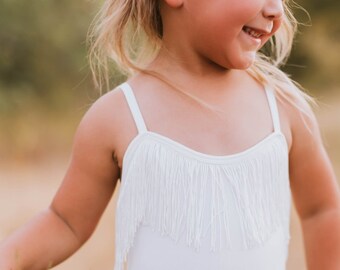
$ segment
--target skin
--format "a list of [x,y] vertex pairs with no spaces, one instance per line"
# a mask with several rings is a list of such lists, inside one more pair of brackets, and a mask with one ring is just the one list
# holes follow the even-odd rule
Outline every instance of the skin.
[[[188,70],[193,68],[189,66],[197,65],[197,69],[204,68],[199,74],[206,74],[206,68],[209,68],[209,62],[214,72],[220,66],[224,73],[226,69],[244,69],[249,67],[253,63],[256,51],[274,34],[280,26],[283,10],[282,2],[278,0],[260,0],[256,1],[248,0],[230,0],[226,1],[222,0],[211,1],[207,0],[198,1],[192,0],[190,1],[166,1],[161,8],[163,13],[164,31],[164,44],[177,58],[185,60],[189,65]],[[250,25],[259,28],[269,30],[269,33],[261,38],[261,46],[250,45],[244,41],[244,34],[241,30],[244,25]]]
[[[148,68],[154,69],[174,82],[187,92],[205,101],[213,107],[222,111],[219,116],[180,95],[169,86],[152,76],[138,74],[129,80],[137,99],[148,129],[173,139],[197,151],[212,155],[225,155],[240,152],[252,146],[273,132],[272,122],[263,86],[248,75],[244,70],[253,63],[256,52],[280,26],[282,13],[282,2],[277,0],[199,0],[165,0],[161,9],[164,26],[164,45],[155,61]],[[0,247],[0,269],[42,269],[60,263],[76,251],[92,234],[113,193],[121,173],[125,150],[138,133],[122,91],[117,89],[100,97],[87,112],[80,123],[74,138],[71,161],[62,183],[51,204],[47,209],[13,234]],[[339,256],[340,252],[340,197],[335,175],[324,147],[316,118],[305,119],[313,132],[307,132],[300,112],[289,104],[278,101],[281,129],[286,138],[289,151],[290,181],[294,202],[300,217],[304,236],[309,270],[333,270],[340,268]],[[250,45],[244,38],[242,31],[244,25],[271,28],[271,33],[263,37],[259,46]],[[300,104],[305,110],[310,111],[308,106]]]

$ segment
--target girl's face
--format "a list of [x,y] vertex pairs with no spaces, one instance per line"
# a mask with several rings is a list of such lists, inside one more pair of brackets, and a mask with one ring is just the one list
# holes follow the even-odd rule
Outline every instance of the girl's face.
[[187,34],[189,42],[196,52],[202,56],[219,65],[229,69],[243,69],[247,68],[253,63],[256,53],[280,27],[283,13],[283,0],[182,0],[182,18],[183,26]]

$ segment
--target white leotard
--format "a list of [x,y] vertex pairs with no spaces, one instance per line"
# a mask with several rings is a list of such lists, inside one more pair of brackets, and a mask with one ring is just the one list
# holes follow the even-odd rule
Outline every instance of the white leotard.
[[127,269],[132,270],[285,270],[290,236],[289,228],[290,224],[291,196],[289,178],[288,146],[284,135],[281,131],[278,110],[273,89],[265,87],[275,131],[247,150],[232,155],[218,156],[201,153],[158,133],[148,131],[131,87],[126,82],[119,86],[124,93],[139,133],[129,144],[123,159],[122,175],[116,212],[116,231],[115,270]]

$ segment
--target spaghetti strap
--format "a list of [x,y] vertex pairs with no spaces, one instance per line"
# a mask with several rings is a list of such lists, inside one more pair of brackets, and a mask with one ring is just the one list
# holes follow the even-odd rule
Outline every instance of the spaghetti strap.
[[130,85],[126,82],[125,82],[118,86],[120,87],[123,91],[124,94],[131,112],[138,130],[138,133],[141,133],[147,131],[147,129],[141,113],[136,99],[132,89]]
[[265,86],[265,88],[269,104],[272,118],[274,127],[274,132],[280,132],[280,122],[278,110],[275,95],[273,89],[268,86]]

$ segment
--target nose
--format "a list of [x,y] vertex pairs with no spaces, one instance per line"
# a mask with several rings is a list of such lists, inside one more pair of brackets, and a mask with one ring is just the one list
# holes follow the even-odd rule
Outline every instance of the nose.
[[285,0],[266,0],[266,3],[263,9],[263,16],[269,19],[274,20],[280,19],[283,15],[284,11],[283,2]]

